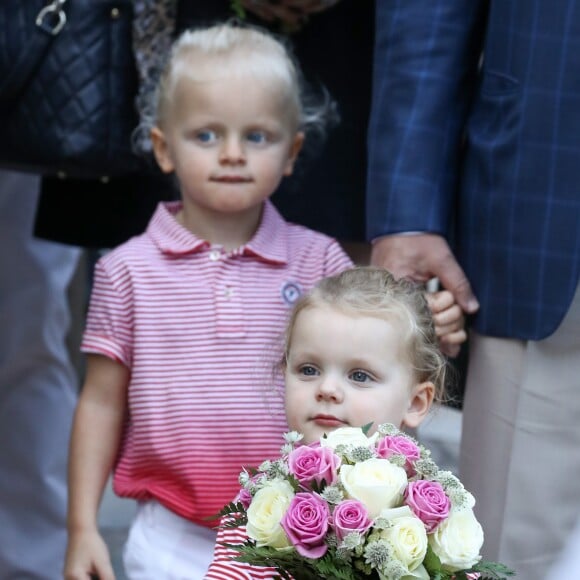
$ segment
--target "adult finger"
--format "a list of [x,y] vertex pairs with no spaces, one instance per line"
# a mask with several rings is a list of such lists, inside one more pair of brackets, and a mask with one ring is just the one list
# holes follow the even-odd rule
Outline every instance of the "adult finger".
[[438,276],[443,287],[451,292],[458,303],[465,312],[471,314],[475,312],[479,309],[479,303],[473,292],[470,284],[464,272],[455,259],[452,253],[450,252],[442,256],[440,265],[438,269]]
[[397,278],[409,278],[417,282],[425,283],[435,276],[430,265],[430,258],[425,254],[430,239],[436,237],[428,234],[408,235],[396,234],[382,237],[374,242],[371,251],[371,265],[389,270]]

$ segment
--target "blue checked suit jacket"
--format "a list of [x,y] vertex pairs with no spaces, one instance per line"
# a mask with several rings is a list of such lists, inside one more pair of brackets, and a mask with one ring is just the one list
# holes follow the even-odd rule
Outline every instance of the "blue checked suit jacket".
[[367,224],[369,238],[402,231],[429,231],[445,235],[451,242],[482,306],[473,326],[483,334],[528,339],[541,339],[555,331],[568,309],[578,284],[580,263],[580,0],[377,0],[373,103],[369,132],[369,161]]

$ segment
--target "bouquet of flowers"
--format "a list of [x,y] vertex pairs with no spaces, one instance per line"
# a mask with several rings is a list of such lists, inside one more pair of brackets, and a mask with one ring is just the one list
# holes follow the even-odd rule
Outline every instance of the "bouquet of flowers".
[[430,452],[409,436],[390,424],[383,424],[373,436],[368,436],[370,425],[360,428],[339,428],[312,445],[298,445],[303,436],[296,432],[286,433],[280,459],[265,462],[254,470],[245,470],[240,474],[241,492],[237,500],[224,508],[220,514],[225,528],[245,526],[248,538],[243,544],[226,544],[227,548],[235,550],[237,561],[274,568],[281,578],[306,580],[319,578],[350,580],[433,580],[502,579],[514,573],[500,563],[481,561],[480,551],[483,541],[483,531],[473,512],[474,498],[451,472],[440,470],[430,457]]

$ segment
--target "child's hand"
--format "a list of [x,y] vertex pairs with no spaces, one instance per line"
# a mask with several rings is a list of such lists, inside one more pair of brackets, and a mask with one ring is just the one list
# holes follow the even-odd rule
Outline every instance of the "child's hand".
[[442,352],[448,356],[454,357],[459,354],[461,344],[466,341],[467,337],[464,327],[464,318],[463,313],[460,307],[455,301],[451,292],[445,290],[427,294],[427,300],[432,312],[437,336],[439,337],[440,345]]
[[96,577],[100,580],[116,580],[111,563],[107,547],[104,541],[97,530],[72,533],[69,533],[69,540],[67,550],[64,572],[64,576],[65,580],[89,580]]

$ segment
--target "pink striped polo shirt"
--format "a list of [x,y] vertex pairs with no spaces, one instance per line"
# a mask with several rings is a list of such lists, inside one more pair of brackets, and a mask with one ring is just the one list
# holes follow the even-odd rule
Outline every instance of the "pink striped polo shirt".
[[121,362],[131,370],[128,398],[128,415],[121,446],[114,470],[114,489],[118,495],[143,500],[153,498],[177,514],[206,527],[217,524],[203,519],[215,514],[239,492],[238,476],[242,466],[255,466],[268,457],[278,456],[286,423],[283,408],[281,381],[271,369],[280,355],[280,340],[290,306],[302,292],[311,288],[319,278],[350,268],[351,262],[335,240],[301,226],[285,222],[270,202],[265,203],[261,224],[252,240],[230,253],[194,236],[174,219],[180,203],[160,204],[145,233],[129,241],[98,260],[82,347],[83,352],[101,354]]

